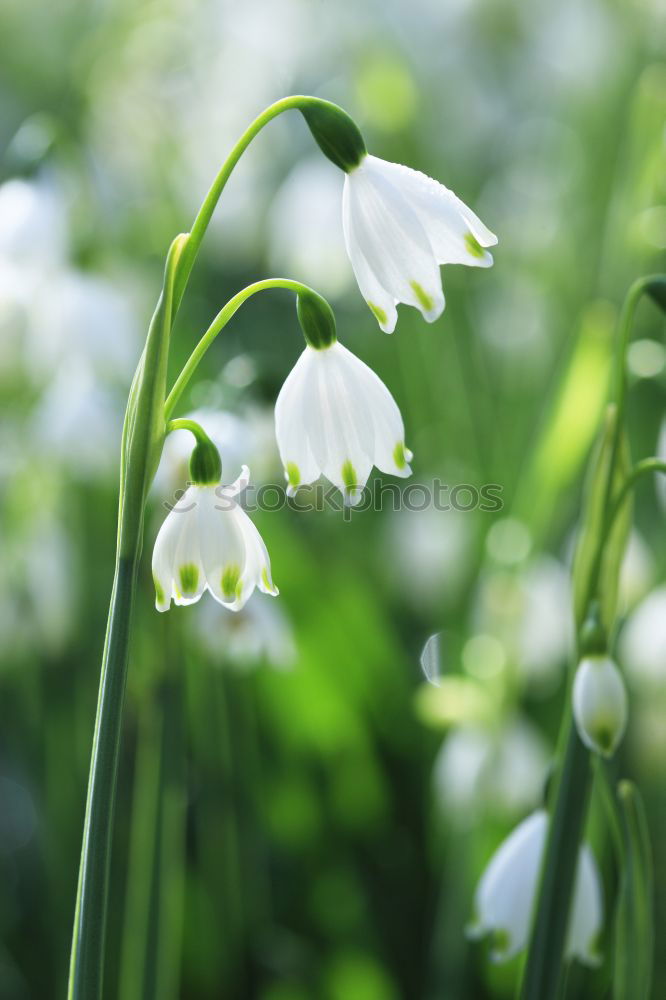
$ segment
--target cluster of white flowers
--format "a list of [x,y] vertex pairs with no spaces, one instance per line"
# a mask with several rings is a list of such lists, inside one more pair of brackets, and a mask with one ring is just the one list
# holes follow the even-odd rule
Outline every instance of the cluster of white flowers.
[[[343,227],[348,254],[361,291],[382,330],[393,332],[397,319],[397,303],[414,305],[430,323],[437,318],[445,306],[438,264],[459,263],[487,268],[493,261],[486,248],[498,241],[474,213],[448,189],[421,173],[365,154],[347,170],[343,195]],[[279,393],[275,410],[276,437],[289,495],[323,476],[340,489],[347,504],[357,504],[374,465],[381,471],[401,477],[409,476],[412,454],[406,446],[403,420],[394,398],[376,374],[337,340],[334,328],[324,337],[309,338],[304,327],[307,345]],[[194,483],[166,520],[155,542],[153,565],[158,610],[167,610],[173,598],[178,605],[197,601],[206,588],[229,610],[239,610],[255,588],[274,595],[268,553],[258,533],[234,497],[244,488],[247,476],[232,487],[222,488],[219,483]],[[215,502],[221,494],[226,502]]]

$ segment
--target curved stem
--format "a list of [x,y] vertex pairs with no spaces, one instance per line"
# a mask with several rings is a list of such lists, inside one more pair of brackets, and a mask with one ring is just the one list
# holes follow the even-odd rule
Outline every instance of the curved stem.
[[177,430],[186,430],[193,434],[197,442],[202,442],[207,443],[211,440],[199,423],[189,418],[179,418],[168,421],[166,428],[167,434]]
[[247,286],[232,297],[219,312],[194,349],[175,382],[166,400],[164,408],[164,420],[168,421],[182,394],[203,357],[217,336],[244,302],[258,292],[276,288],[291,290],[297,294],[304,292],[314,292],[309,287],[300,282],[285,278],[271,278],[259,281]]
[[174,315],[178,309],[191,271],[202,241],[222,192],[236,165],[244,152],[263,127],[283,112],[291,110],[302,110],[318,106],[330,108],[335,106],[328,102],[311,96],[293,95],[280,99],[263,110],[243,133],[235,144],[214,180],[199,210],[191,228],[187,250],[181,260],[174,290]]
[[[543,860],[540,886],[527,959],[520,989],[521,1000],[555,1000],[559,991],[569,918],[576,874],[579,847],[583,834],[591,785],[591,753],[580,739],[573,721],[570,690],[568,690],[561,727],[560,743],[566,747],[552,793],[551,821]],[[614,361],[611,397],[616,406],[615,425],[605,487],[605,514],[589,578],[588,607],[596,599],[605,546],[615,517],[637,477],[647,470],[639,462],[614,499],[615,472],[623,429],[627,387],[626,358],[635,311],[640,298],[653,279],[649,277],[636,280],[625,297],[618,325],[618,340]],[[569,672],[569,689],[571,685],[573,671]]]
[[611,509],[607,526],[606,540],[612,529],[615,520],[629,494],[641,477],[656,472],[666,474],[666,461],[651,456],[636,463],[623,483]]

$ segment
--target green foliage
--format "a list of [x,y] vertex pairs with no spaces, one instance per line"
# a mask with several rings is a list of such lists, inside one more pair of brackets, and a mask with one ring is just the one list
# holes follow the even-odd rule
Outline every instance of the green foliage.
[[622,818],[623,860],[614,934],[614,955],[613,1000],[650,1000],[654,952],[653,882],[651,848],[644,805],[638,789],[632,781],[622,781],[618,788],[618,797]]

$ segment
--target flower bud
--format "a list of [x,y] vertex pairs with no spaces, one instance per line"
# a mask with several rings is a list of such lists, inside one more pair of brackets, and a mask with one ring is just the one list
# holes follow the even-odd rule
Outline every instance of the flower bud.
[[305,340],[310,347],[320,350],[330,347],[337,340],[335,319],[332,309],[325,299],[312,290],[303,288],[297,295],[297,315]]
[[190,477],[192,483],[202,486],[209,485],[217,485],[220,481],[222,470],[222,464],[217,447],[206,437],[200,436],[191,454],[189,465]]
[[361,163],[367,152],[364,140],[358,127],[351,117],[341,108],[333,103],[315,98],[304,98],[300,109],[315,140],[324,154],[337,166],[347,173],[353,170]]
[[625,731],[628,711],[626,690],[621,674],[613,660],[606,656],[588,656],[580,662],[573,684],[573,713],[580,738],[590,749],[606,757],[612,757]]

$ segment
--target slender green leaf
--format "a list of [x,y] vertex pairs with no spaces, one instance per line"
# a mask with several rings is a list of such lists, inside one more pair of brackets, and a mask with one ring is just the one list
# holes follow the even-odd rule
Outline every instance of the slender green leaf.
[[[598,554],[613,498],[617,495],[630,469],[630,454],[626,435],[621,431],[617,451],[615,446],[617,412],[614,406],[609,406],[601,436],[591,463],[586,485],[583,512],[573,568],[574,606],[577,625],[581,626],[588,612],[590,599],[595,596],[599,598],[602,624],[609,631],[615,615],[620,571],[631,524],[632,506],[629,495],[619,511],[604,545],[600,566],[597,566]],[[612,486],[609,491],[608,483],[613,461],[614,466]]]
[[642,800],[636,786],[628,781],[621,781],[618,787],[618,798],[623,822],[624,860],[616,917],[614,953],[615,960],[613,990],[613,1000],[649,1000],[652,976],[654,941],[652,865],[648,829]]

